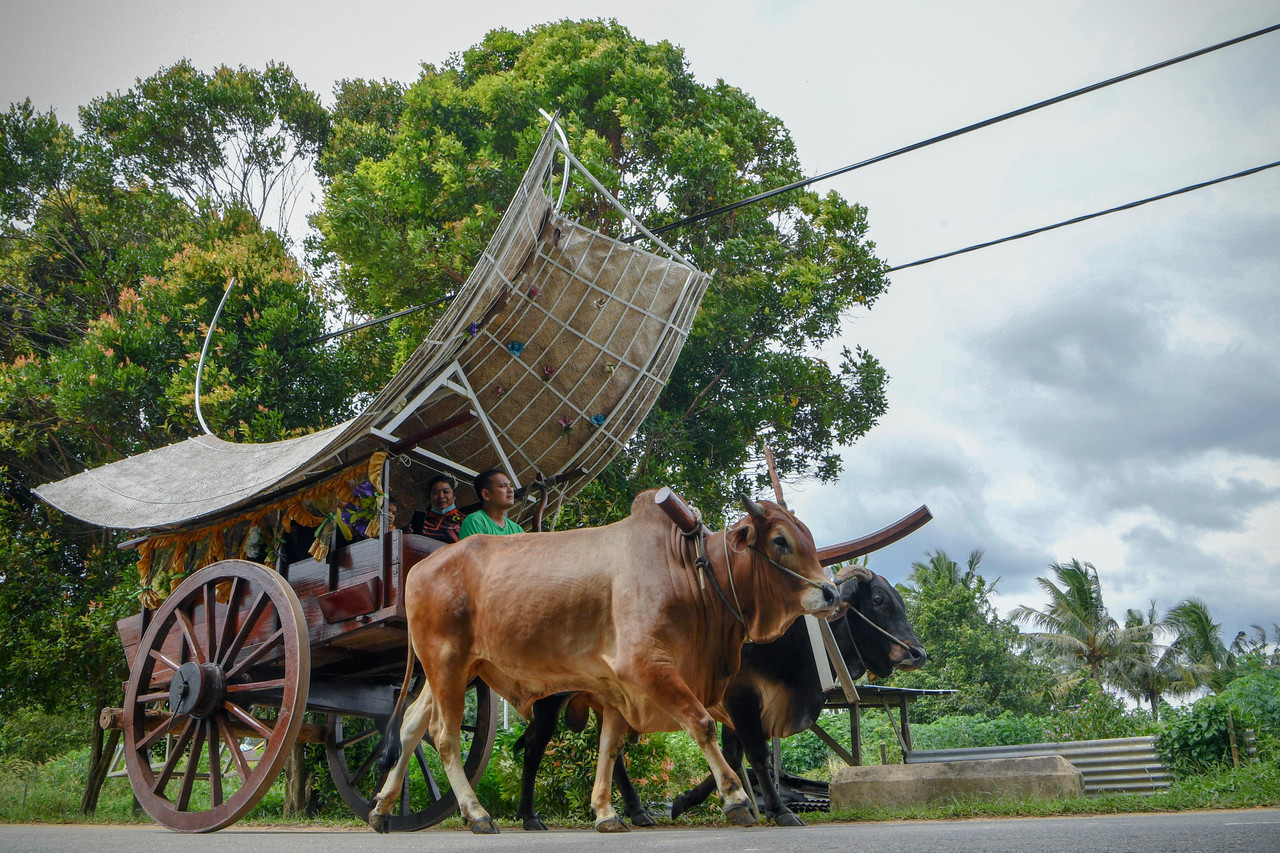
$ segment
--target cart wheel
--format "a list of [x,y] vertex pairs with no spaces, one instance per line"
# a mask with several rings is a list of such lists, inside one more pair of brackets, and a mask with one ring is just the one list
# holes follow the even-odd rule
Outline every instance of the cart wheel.
[[[296,595],[283,578],[259,564],[229,559],[209,566],[186,578],[153,615],[140,644],[127,685],[124,708],[125,760],[134,794],[147,813],[160,824],[179,832],[210,832],[226,827],[254,808],[277,777],[302,726],[309,688],[310,658],[306,624]],[[251,748],[241,740],[261,741]]]
[[[358,817],[367,821],[376,794],[387,774],[377,765],[387,718],[329,715],[326,754],[332,778],[340,795]],[[390,831],[413,831],[433,826],[458,811],[456,799],[428,737],[415,746],[397,810],[388,816]],[[496,725],[496,715],[489,687],[477,678],[468,686],[466,710],[463,721],[461,745],[466,775],[473,787],[485,770],[494,742]]]

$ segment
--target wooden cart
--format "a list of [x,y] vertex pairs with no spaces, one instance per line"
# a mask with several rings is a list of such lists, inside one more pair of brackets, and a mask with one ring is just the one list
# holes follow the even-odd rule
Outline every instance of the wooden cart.
[[[522,497],[514,516],[528,527],[584,486],[625,446],[655,401],[681,350],[709,278],[626,213],[573,156],[553,120],[521,185],[475,269],[417,351],[357,419],[301,438],[264,445],[240,445],[204,435],[42,486],[36,494],[66,513],[101,526],[137,531],[143,610],[118,626],[130,668],[123,708],[104,713],[104,724],[122,728],[128,776],[140,803],[156,821],[179,832],[223,829],[253,808],[275,782],[296,741],[323,743],[338,792],[365,819],[380,781],[375,758],[407,664],[403,585],[410,568],[442,543],[388,527],[388,496],[406,510],[427,505],[426,482],[435,472],[455,475],[463,484],[491,465],[508,472]],[[419,743],[392,830],[428,827],[455,811],[455,803],[433,751]],[[588,229],[560,211],[571,174],[586,181],[649,241],[644,249]],[[494,740],[494,705],[488,687],[479,681],[471,685],[463,745],[467,775],[474,781],[484,769]],[[349,515],[372,502],[363,539],[341,535]],[[312,553],[291,548],[301,531],[314,528]],[[476,500],[464,484],[457,495],[460,507]]]

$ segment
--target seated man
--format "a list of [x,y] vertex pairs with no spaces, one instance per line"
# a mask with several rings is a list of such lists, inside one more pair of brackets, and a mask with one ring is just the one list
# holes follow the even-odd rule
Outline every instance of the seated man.
[[524,532],[522,527],[515,521],[507,518],[507,513],[515,504],[515,490],[508,476],[499,469],[492,468],[478,474],[474,482],[475,491],[481,502],[482,508],[468,515],[462,524],[459,535],[460,539],[475,534],[510,535]]
[[463,518],[455,503],[455,484],[453,478],[446,474],[439,474],[428,483],[430,506],[427,511],[414,513],[411,530],[437,540],[450,543],[458,540]]

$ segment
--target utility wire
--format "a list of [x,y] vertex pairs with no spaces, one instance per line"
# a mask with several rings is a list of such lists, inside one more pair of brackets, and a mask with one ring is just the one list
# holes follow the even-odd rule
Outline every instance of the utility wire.
[[[981,129],[1122,82],[1280,30],[1280,23],[1133,71],[1000,115],[810,178],[802,180],[660,226],[649,228],[650,232],[656,235],[777,196],[833,177]],[[643,234],[635,234],[623,239],[629,244],[643,238]]]
[[1251,175],[1280,166],[1280,160],[1271,163],[1196,184],[1108,209],[1070,219],[1005,237],[973,245],[953,251],[888,268],[885,272],[893,272],[919,266],[943,259],[1031,236],[1114,213],[1127,210],[1156,201],[1197,190],[1235,179]]

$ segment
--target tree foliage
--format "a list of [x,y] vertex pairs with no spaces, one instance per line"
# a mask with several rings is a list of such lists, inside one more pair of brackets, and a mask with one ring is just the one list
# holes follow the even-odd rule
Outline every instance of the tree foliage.
[[262,70],[222,66],[206,74],[185,59],[146,78],[125,92],[100,97],[81,109],[79,117],[91,141],[111,157],[120,176],[128,183],[145,182],[168,187],[195,209],[211,204],[219,208],[242,207],[265,223],[270,212],[278,217],[271,223],[283,234],[300,184],[328,135],[329,117],[316,95],[301,85],[287,66],[271,62]]
[[[389,151],[385,140],[396,100],[394,87],[344,84],[344,127],[323,155],[328,184],[316,224],[324,238],[317,260],[336,263],[334,283],[356,310],[373,315],[427,302],[458,288],[494,228],[546,125],[537,108],[557,109],[574,152],[622,202],[653,226],[801,178],[794,146],[783,124],[723,80],[707,87],[693,80],[681,50],[667,42],[647,45],[616,23],[563,21],[516,33],[498,29],[439,68],[431,66],[406,90]],[[575,520],[609,520],[640,487],[671,483],[715,517],[734,492],[763,487],[762,449],[771,443],[783,475],[834,478],[841,465],[834,445],[850,443],[869,429],[884,410],[884,371],[869,353],[845,350],[832,364],[817,353],[837,332],[842,314],[857,304],[871,305],[887,285],[884,268],[866,238],[866,210],[837,196],[798,191],[674,233],[673,244],[715,276],[673,377],[630,450],[581,501]],[[597,196],[576,185],[565,203],[570,212],[617,236],[631,228]],[[424,315],[402,323],[415,342],[432,317]]]
[[1172,629],[1169,623],[1158,617],[1156,605],[1153,600],[1147,613],[1131,608],[1126,615],[1124,636],[1129,646],[1109,670],[1111,682],[1121,691],[1136,701],[1148,703],[1153,719],[1158,720],[1162,698],[1167,695],[1175,696],[1187,694],[1195,688],[1196,682],[1192,673],[1183,663],[1176,645],[1160,643],[1160,639]]
[[[128,92],[99,99],[82,113],[83,136],[26,102],[12,105],[0,120],[0,465],[0,658],[0,714],[27,707],[79,711],[95,721],[100,707],[119,703],[124,667],[115,621],[137,609],[133,555],[115,549],[122,533],[88,529],[37,501],[30,490],[40,484],[190,436],[197,428],[191,401],[197,359],[211,316],[230,279],[237,283],[215,331],[211,359],[205,370],[202,407],[213,429],[223,436],[267,441],[326,424],[349,414],[351,361],[342,349],[296,346],[324,330],[327,301],[279,236],[259,222],[289,172],[322,142],[327,117],[281,65],[262,72],[221,69],[210,77],[180,62]],[[100,768],[103,738],[95,726],[92,761]]]
[[989,600],[996,583],[988,583],[978,570],[983,552],[974,550],[963,569],[943,551],[933,552],[926,561],[913,563],[911,575],[903,591],[909,619],[929,658],[922,670],[897,673],[893,678],[894,686],[927,689],[955,689],[957,693],[943,697],[924,697],[913,706],[912,717],[926,723],[947,715],[980,715],[997,718],[1004,710],[1019,714],[1043,713],[1050,673],[1018,650],[1018,627],[1000,617]]

